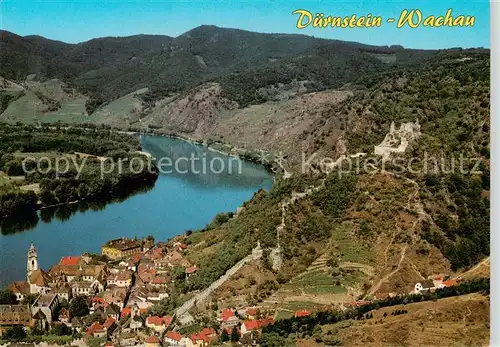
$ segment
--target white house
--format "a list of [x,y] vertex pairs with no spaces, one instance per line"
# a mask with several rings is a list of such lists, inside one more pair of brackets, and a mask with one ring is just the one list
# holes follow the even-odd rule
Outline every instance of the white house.
[[193,346],[192,342],[189,338],[185,337],[183,337],[180,333],[172,331],[168,331],[165,335],[164,341],[170,346],[177,346],[182,347]]

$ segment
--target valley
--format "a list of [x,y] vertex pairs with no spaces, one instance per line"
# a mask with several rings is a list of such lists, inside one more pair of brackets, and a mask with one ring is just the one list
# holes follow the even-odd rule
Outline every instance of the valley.
[[[273,347],[293,342],[298,346],[381,344],[408,345],[429,344],[459,331],[449,344],[487,341],[489,296],[484,280],[489,277],[490,103],[489,49],[409,50],[399,46],[381,47],[297,35],[256,33],[203,25],[175,38],[143,35],[123,38],[101,38],[76,45],[2,32],[0,100],[0,121],[10,126],[81,129],[94,128],[98,132],[164,135],[165,146],[148,135],[143,135],[143,150],[153,154],[168,149],[174,158],[182,155],[184,147],[167,136],[183,138],[217,151],[264,165],[275,172],[273,183],[261,177],[263,167],[248,163],[248,176],[189,175],[199,190],[213,183],[220,193],[188,197],[217,205],[217,211],[201,206],[208,214],[176,229],[176,213],[157,225],[171,224],[176,233],[164,233],[152,223],[130,224],[129,233],[141,236],[153,229],[163,242],[177,240],[189,246],[181,254],[197,270],[168,283],[169,298],[150,302],[151,312],[178,317],[175,330],[187,335],[203,325],[226,329],[222,312],[259,308],[263,318],[277,322],[262,328],[262,336],[251,334],[251,342]],[[149,202],[161,209],[167,199],[153,192],[128,199],[130,217],[145,218],[138,210]],[[439,295],[452,291],[457,298],[440,297],[433,301],[414,302],[363,311],[372,304],[421,295]],[[166,185],[173,197],[170,209],[186,194],[186,187]],[[331,312],[347,315],[342,321],[307,323]],[[95,147],[77,151],[95,155],[110,155]],[[239,195],[229,209],[234,215],[219,200]],[[464,156],[468,161],[459,168],[446,166]],[[2,158],[21,149],[2,148]],[[287,330],[292,323],[304,327],[292,333]],[[237,194],[226,185],[242,188],[245,194]],[[311,158],[308,171],[304,171],[304,158]],[[426,291],[416,290],[418,284],[427,284]],[[428,323],[428,316],[440,324]],[[118,211],[116,219],[128,212]],[[87,54],[93,58],[80,62]]]

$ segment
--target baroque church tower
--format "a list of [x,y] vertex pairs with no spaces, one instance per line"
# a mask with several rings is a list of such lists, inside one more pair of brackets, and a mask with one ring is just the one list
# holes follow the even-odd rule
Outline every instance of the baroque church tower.
[[36,270],[38,270],[38,258],[37,251],[33,244],[31,244],[30,248],[27,254],[27,278],[29,283],[29,281],[30,275]]

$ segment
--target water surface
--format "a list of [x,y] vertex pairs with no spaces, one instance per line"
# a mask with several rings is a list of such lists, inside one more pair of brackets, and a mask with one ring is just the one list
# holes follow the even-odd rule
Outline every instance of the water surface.
[[[166,240],[187,230],[202,228],[219,212],[235,211],[259,189],[269,189],[272,183],[272,177],[262,166],[233,158],[211,151],[204,147],[176,139],[154,136],[141,136],[141,142],[144,150],[156,158],[166,157],[164,171],[175,168],[174,164],[177,159],[177,167],[182,173],[160,174],[153,189],[137,194],[121,202],[112,203],[92,209],[75,206],[57,211],[55,219],[46,218],[42,215],[39,221],[32,229],[14,233],[0,235],[0,288],[13,281],[24,279],[26,270],[26,255],[31,242],[38,248],[39,265],[46,270],[59,261],[63,255],[78,255],[86,252],[99,253],[101,245],[110,239],[127,236],[129,237],[153,235],[156,240]],[[217,172],[224,168],[219,174],[211,172],[209,163],[213,163],[213,168]],[[189,161],[181,158],[190,158],[193,156],[199,160]]]

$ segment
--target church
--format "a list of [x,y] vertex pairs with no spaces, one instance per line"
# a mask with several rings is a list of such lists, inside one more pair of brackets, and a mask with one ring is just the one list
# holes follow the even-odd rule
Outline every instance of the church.
[[46,294],[49,290],[49,284],[51,281],[50,276],[43,270],[39,268],[38,259],[38,254],[35,247],[32,243],[27,254],[27,264],[26,281],[20,281],[12,283],[9,288],[16,296],[16,297],[19,302],[23,300],[26,295],[35,294]]

